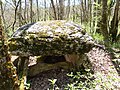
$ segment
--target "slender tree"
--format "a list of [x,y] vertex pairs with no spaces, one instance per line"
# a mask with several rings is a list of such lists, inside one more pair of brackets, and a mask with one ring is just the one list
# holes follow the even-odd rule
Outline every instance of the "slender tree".
[[18,13],[19,24],[19,28],[22,24],[22,16],[21,18],[22,14],[22,1],[20,0]]
[[27,0],[25,0],[24,6],[25,4],[24,13],[24,18],[25,22],[27,22],[26,19],[27,19],[26,15],[27,9]]
[[74,4],[72,8],[73,15],[72,16],[72,20],[75,21],[76,16],[75,5],[75,0],[74,0]]
[[0,1],[0,6],[1,12],[0,10],[1,14],[1,15],[3,19],[4,28],[6,28],[6,23],[5,19],[4,14],[3,4],[1,0]]
[[110,30],[110,34],[112,38],[113,43],[115,41],[117,41],[117,34],[118,30],[119,16],[119,9],[120,1],[118,0],[116,0],[116,5],[115,6],[114,13],[111,23]]
[[70,15],[70,0],[68,0],[68,4],[66,12],[67,12],[67,14],[66,18],[69,19]]
[[20,2],[20,0],[16,3],[16,1],[14,1],[15,3],[15,8],[14,15],[14,19],[12,27],[12,31],[14,32],[14,28],[17,20],[17,13]]
[[47,13],[46,8],[47,10],[46,0],[44,0],[44,10],[45,8],[44,13],[44,21],[46,21],[47,15]]
[[[83,16],[82,20],[84,21],[82,22],[86,22],[87,17],[86,16],[86,2],[85,2],[82,0],[81,0],[81,4]],[[87,0],[85,0],[85,1],[86,1]]]
[[64,19],[64,0],[59,0],[60,10],[59,15],[59,19],[62,20]]
[[29,0],[30,6],[30,21],[32,24],[33,20],[33,9],[32,11],[33,7],[33,3],[32,5],[33,1],[34,0]]
[[37,8],[37,21],[39,21],[39,4],[38,0],[36,0]]
[[56,0],[56,7],[57,17],[58,21],[60,19],[60,15],[59,12],[60,14],[60,9],[59,0]]
[[102,15],[101,26],[101,30],[104,37],[104,41],[106,45],[109,43],[109,39],[108,26],[108,21],[107,17],[108,19],[107,15],[108,11],[107,13],[108,9],[107,8],[107,0],[102,0]]
[[54,2],[55,1],[51,0],[51,2],[54,14],[54,19],[57,20],[57,14]]
[[92,32],[93,26],[93,18],[92,20],[93,16],[93,12],[92,14],[94,6],[91,0],[89,0],[89,10],[90,16],[89,20],[90,22],[90,32]]

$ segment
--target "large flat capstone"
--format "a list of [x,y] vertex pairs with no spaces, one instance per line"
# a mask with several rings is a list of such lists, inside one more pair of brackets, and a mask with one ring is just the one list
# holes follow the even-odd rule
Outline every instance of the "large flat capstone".
[[74,23],[69,21],[59,20],[53,21],[43,21],[30,24],[25,25],[21,27],[17,30],[16,31],[13,35],[9,40],[9,50],[12,54],[17,55],[29,55],[33,56],[40,55],[57,55],[74,54],[78,54],[85,53],[91,50],[94,45],[94,42],[91,36],[86,33],[84,29],[83,29],[78,25]]

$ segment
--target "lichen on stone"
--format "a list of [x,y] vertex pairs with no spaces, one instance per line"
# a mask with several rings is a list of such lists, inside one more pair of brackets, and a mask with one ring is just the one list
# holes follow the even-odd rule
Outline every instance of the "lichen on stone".
[[[82,53],[88,52],[94,45],[94,42],[91,36],[88,35],[79,25],[75,24],[72,22],[67,21],[63,20],[58,20],[54,21],[45,21],[37,22],[33,24],[26,29],[27,28],[22,29],[22,31],[20,31],[20,29],[15,32],[8,42],[9,42],[10,49],[9,49],[12,54],[13,50],[15,52],[19,55],[19,54],[23,54],[24,51],[24,54],[35,55],[52,55],[59,54],[57,55],[65,54],[69,54],[73,53],[73,52],[77,54]],[[27,24],[26,27],[28,27]],[[25,34],[22,34],[23,33]],[[18,34],[20,35],[17,35]]]

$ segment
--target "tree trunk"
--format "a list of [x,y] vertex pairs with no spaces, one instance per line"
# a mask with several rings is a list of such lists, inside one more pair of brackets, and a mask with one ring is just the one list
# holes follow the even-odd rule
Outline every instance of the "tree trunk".
[[72,16],[72,20],[75,21],[76,17],[75,5],[75,0],[74,1],[74,5],[73,3],[72,11],[73,15]]
[[32,23],[33,22],[33,18],[31,17],[33,17],[33,13],[32,8],[33,8],[32,3],[34,1],[30,0],[29,0],[30,4],[30,22]]
[[59,0],[60,10],[60,11],[59,15],[60,13],[59,17],[60,15],[59,20],[63,20],[64,18],[64,0]]
[[115,10],[114,11],[114,15],[111,22],[110,30],[110,34],[113,42],[116,41],[117,41],[117,35],[118,29],[119,17],[118,12],[119,14],[119,2],[120,4],[119,0],[117,0],[116,3]]
[[59,0],[56,0],[56,6],[57,18],[59,21],[60,17],[60,9]]
[[67,17],[65,18],[69,19],[70,17],[70,0],[68,0],[68,4],[66,12],[67,12],[66,15],[67,13]]
[[5,36],[3,32],[5,32],[3,30],[1,18],[0,16],[0,90],[18,90],[18,77],[16,73],[16,70],[12,62],[11,63],[11,58],[9,54],[8,53],[8,47],[6,43]]
[[87,8],[86,4],[86,0],[84,1],[82,0],[81,3],[83,15],[83,22],[87,22],[87,13],[86,8],[87,10],[86,6]]
[[104,37],[104,41],[105,45],[108,45],[109,41],[108,27],[106,26],[108,26],[107,21],[108,21],[107,16],[108,11],[107,13],[108,9],[107,11],[107,0],[102,0],[102,16],[101,27],[101,31]]
[[93,18],[92,20],[93,16],[93,10],[94,6],[91,0],[89,2],[90,5],[89,6],[90,18],[90,31],[92,34],[93,30],[92,32],[93,28]]
[[45,7],[44,12],[44,21],[46,21],[47,15],[45,14],[47,14],[46,10],[47,8],[46,4],[46,0],[44,0],[44,9]]
[[24,57],[20,57],[20,58],[23,63],[21,63],[20,68],[22,67],[22,71],[21,69],[22,72],[20,73],[21,75],[20,88],[20,90],[25,90],[24,84],[25,84],[27,80],[28,68],[29,56],[22,56]]
[[1,14],[3,21],[4,27],[6,30],[6,23],[4,15],[3,2],[0,0],[0,4]]
[[25,22],[27,22],[26,19],[27,19],[26,15],[27,9],[27,0],[25,0],[25,4],[24,13],[24,18]]
[[22,18],[21,20],[22,12],[22,1],[20,0],[20,2],[18,14],[19,23],[19,27],[22,26]]
[[37,21],[39,21],[39,5],[38,0],[36,0],[37,8]]
[[15,1],[15,7],[14,16],[15,14],[13,23],[12,28],[13,32],[14,32],[14,28],[17,20],[17,13],[20,2],[20,0],[16,3]]
[[54,19],[57,20],[57,15],[56,8],[55,7],[54,2],[55,1],[51,0],[51,2],[54,14]]

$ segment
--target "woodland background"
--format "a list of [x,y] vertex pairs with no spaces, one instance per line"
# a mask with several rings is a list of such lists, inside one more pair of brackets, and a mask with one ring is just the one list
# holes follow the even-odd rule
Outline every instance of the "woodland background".
[[120,24],[119,22],[120,20],[120,1],[118,0],[0,0],[0,7],[1,15],[3,20],[4,28],[8,36],[10,37],[15,30],[19,27],[25,24],[26,24],[39,21],[54,20],[70,20],[82,25],[82,27],[86,29],[86,31],[96,38],[100,40],[98,41],[103,41],[107,42],[106,45],[109,42],[115,42],[119,41],[120,35],[119,31],[120,27],[119,28]]

